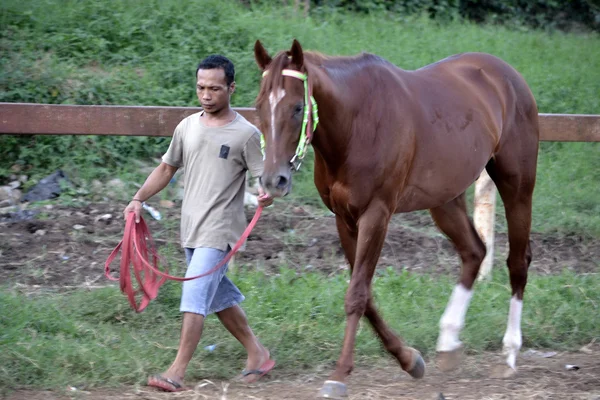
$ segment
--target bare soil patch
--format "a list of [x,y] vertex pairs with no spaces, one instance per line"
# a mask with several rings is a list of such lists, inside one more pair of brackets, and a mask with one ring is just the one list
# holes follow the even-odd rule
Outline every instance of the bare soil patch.
[[[413,380],[393,361],[383,362],[377,365],[358,365],[348,382],[350,400],[393,399],[445,400],[470,399],[504,400],[511,399],[577,399],[600,400],[600,345],[587,352],[560,353],[550,358],[544,358],[524,352],[520,358],[518,374],[509,379],[490,378],[491,371],[503,362],[503,357],[495,352],[466,357],[460,370],[449,374],[441,373],[429,359],[426,377],[418,381]],[[278,373],[276,367],[270,375],[257,384],[249,385],[209,379],[187,383],[195,385],[192,391],[173,394],[159,392],[143,386],[108,389],[97,388],[57,391],[16,391],[7,396],[6,400],[52,400],[75,399],[98,400],[102,399],[129,400],[141,399],[150,400],[180,399],[185,400],[210,399],[229,400],[245,399],[268,400],[290,399],[301,400],[315,399],[318,391],[330,371],[331,366],[322,366],[313,372],[296,375]],[[566,370],[566,364],[578,365],[579,370]]]
[[[109,285],[103,274],[104,261],[121,238],[124,225],[121,214],[124,204],[114,203],[94,203],[83,207],[43,206],[32,220],[11,221],[8,214],[0,215],[0,279],[7,284],[50,289],[66,289],[81,286],[91,287]],[[249,269],[257,268],[269,273],[277,273],[282,265],[301,271],[317,270],[329,275],[347,267],[337,234],[334,217],[320,210],[313,210],[283,202],[266,210],[248,240],[246,251],[236,255],[236,266]],[[427,213],[414,213],[395,216],[390,226],[378,268],[392,267],[397,270],[408,270],[413,272],[458,275],[459,260],[451,243],[436,229]],[[600,269],[600,240],[575,236],[542,235],[534,233],[532,237],[533,259],[530,271],[541,274],[555,274],[567,269],[580,273],[597,273]],[[160,222],[153,219],[148,214],[144,215],[158,246],[159,253],[173,255],[181,261],[181,274],[184,267],[184,257],[179,245],[179,212],[177,204],[174,208],[160,208],[163,218]],[[503,265],[507,255],[507,235],[499,232],[496,236],[496,261]],[[253,216],[253,210],[247,210],[248,221]]]

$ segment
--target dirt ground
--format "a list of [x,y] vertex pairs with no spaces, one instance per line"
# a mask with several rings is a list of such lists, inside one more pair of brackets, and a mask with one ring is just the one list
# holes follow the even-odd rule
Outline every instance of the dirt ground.
[[[59,291],[82,287],[103,287],[111,284],[103,275],[104,260],[121,238],[123,230],[121,214],[124,204],[112,203],[97,203],[78,208],[52,205],[34,211],[35,219],[17,220],[13,214],[0,214],[0,281],[23,292],[46,290]],[[523,349],[518,375],[508,379],[491,378],[494,367],[501,364],[501,354],[489,353],[466,357],[460,371],[450,374],[441,374],[429,359],[427,375],[422,381],[413,381],[392,362],[374,366],[358,365],[349,382],[350,399],[589,399],[600,400],[600,345],[594,344],[579,352],[559,353],[547,359]],[[246,251],[236,256],[235,268],[261,269],[268,274],[277,273],[279,266],[285,265],[298,271],[318,270],[325,274],[338,273],[347,267],[338,242],[334,218],[321,210],[309,210],[296,205],[282,202],[266,210],[249,239]],[[286,375],[275,370],[266,380],[252,386],[209,380],[197,382],[194,391],[176,394],[163,394],[141,387],[113,389],[95,389],[58,392],[21,391],[10,394],[7,399],[50,399],[149,399],[313,399],[333,366],[317,367],[311,375]],[[458,276],[459,262],[451,244],[437,231],[426,212],[395,216],[390,226],[379,267]],[[567,269],[581,273],[597,273],[600,269],[600,240],[586,240],[577,236],[558,236],[534,234],[532,238],[533,260],[530,271],[540,274],[555,274]],[[159,222],[144,214],[161,253],[174,255],[181,260],[182,270],[173,272],[183,274],[183,255],[178,243],[178,206],[171,208],[160,208],[164,218]],[[501,233],[496,236],[496,258],[503,261],[507,256],[506,235]],[[579,370],[566,370],[566,364],[578,365]],[[254,210],[247,210],[249,220]]]
[[[79,286],[101,286],[109,284],[103,274],[104,261],[121,238],[124,226],[121,215],[124,204],[112,203],[97,203],[78,208],[50,205],[31,212],[37,213],[34,219],[18,220],[11,214],[0,214],[0,281],[16,286],[62,290]],[[329,275],[347,267],[337,234],[334,217],[320,210],[310,210],[283,202],[266,210],[248,240],[246,252],[236,254],[236,267],[264,269],[265,273],[277,273],[281,265],[301,271],[317,270]],[[395,216],[390,226],[379,264],[380,268],[391,267],[396,269],[459,276],[459,260],[450,242],[436,229],[427,213],[413,213]],[[532,234],[533,261],[529,271],[540,274],[555,274],[567,269],[580,273],[598,272],[600,268],[600,240],[591,240],[576,236],[559,236]],[[159,208],[163,215],[161,221],[153,220],[148,213],[144,215],[157,244],[159,253],[175,255],[180,261],[180,274],[184,268],[184,257],[179,245],[179,224],[178,205],[171,208]],[[496,236],[496,261],[503,265],[507,255],[507,235],[499,232]],[[248,221],[252,216],[254,210],[247,210]]]
[[[525,399],[529,400],[572,399],[600,400],[600,346],[593,345],[586,348],[586,352],[560,353],[544,359],[544,353],[524,352],[520,358],[520,365],[516,375],[507,379],[492,378],[494,369],[502,362],[501,355],[490,353],[467,357],[458,371],[447,374],[442,373],[432,364],[428,365],[426,375],[422,380],[413,380],[391,361],[375,366],[358,366],[348,382],[349,400],[398,399],[445,400],[490,400]],[[99,400],[104,399],[127,400],[168,400],[172,399],[193,400],[207,399],[230,400],[238,399],[269,400],[289,399],[300,400],[314,399],[329,371],[318,371],[309,375],[280,375],[275,368],[270,375],[254,385],[246,385],[224,381],[204,380],[197,382],[191,391],[172,394],[160,392],[144,387],[113,389],[66,390],[62,392],[46,392],[20,391],[11,393],[5,400],[51,400],[76,399]],[[566,364],[578,366],[578,370],[566,370]]]

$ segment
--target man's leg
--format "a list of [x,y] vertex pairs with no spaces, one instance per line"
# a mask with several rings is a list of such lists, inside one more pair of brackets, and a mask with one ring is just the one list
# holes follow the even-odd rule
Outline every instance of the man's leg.
[[[270,353],[260,342],[253,332],[249,325],[245,314],[242,308],[238,304],[216,313],[218,317],[227,330],[244,346],[248,354],[247,362],[245,369],[249,371],[252,370],[258,370],[270,357]],[[253,374],[243,378],[246,382],[251,383],[258,380],[259,376]]]
[[[212,304],[226,270],[226,265],[216,272],[205,277],[184,282],[180,310],[183,314],[181,334],[177,355],[174,361],[167,371],[159,375],[150,377],[149,382],[150,386],[168,387],[173,390],[182,385],[186,370],[201,338],[205,316],[209,314],[210,305]],[[188,266],[186,277],[198,275],[212,269],[227,253],[216,249],[206,248],[189,249],[185,249]]]
[[177,355],[174,361],[167,371],[160,375],[165,378],[168,378],[182,385],[187,367],[196,349],[202,334],[204,319],[204,315],[185,312],[183,316],[180,341]]

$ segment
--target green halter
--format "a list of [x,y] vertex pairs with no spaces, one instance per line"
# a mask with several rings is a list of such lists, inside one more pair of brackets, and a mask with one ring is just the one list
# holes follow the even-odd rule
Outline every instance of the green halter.
[[[306,153],[308,146],[312,140],[313,133],[316,129],[317,125],[319,121],[317,104],[313,96],[309,94],[308,81],[308,76],[298,71],[287,69],[282,70],[282,75],[296,78],[302,80],[304,85],[304,114],[299,143],[297,148],[296,153],[290,162],[295,170],[298,170]],[[311,116],[311,108],[312,110],[312,132],[309,131],[308,127],[309,119]],[[265,146],[264,135],[261,135],[261,145],[264,155]],[[265,70],[263,73],[263,77],[267,75],[269,71]]]

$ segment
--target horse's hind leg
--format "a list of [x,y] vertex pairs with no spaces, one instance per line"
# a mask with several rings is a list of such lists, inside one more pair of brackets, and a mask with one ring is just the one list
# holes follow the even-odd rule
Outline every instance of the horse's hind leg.
[[[519,147],[515,149],[505,149],[493,158],[486,167],[490,176],[495,182],[504,204],[508,227],[509,251],[507,263],[512,291],[507,328],[503,341],[503,347],[509,369],[501,373],[505,376],[512,374],[516,369],[516,359],[522,344],[521,325],[522,302],[527,281],[528,270],[532,257],[529,241],[532,211],[532,198],[535,182],[537,155],[537,138],[533,135],[520,137]],[[522,154],[525,150],[529,150],[530,154]]]
[[449,370],[454,368],[459,364],[462,347],[459,337],[460,332],[464,324],[464,320],[472,295],[472,288],[478,273],[481,263],[486,255],[486,247],[479,236],[467,214],[465,198],[464,193],[457,198],[442,206],[430,210],[433,219],[442,232],[452,241],[461,258],[462,264],[459,282],[455,287],[445,311],[440,321],[440,332],[436,348],[438,355],[438,364],[441,370]]

